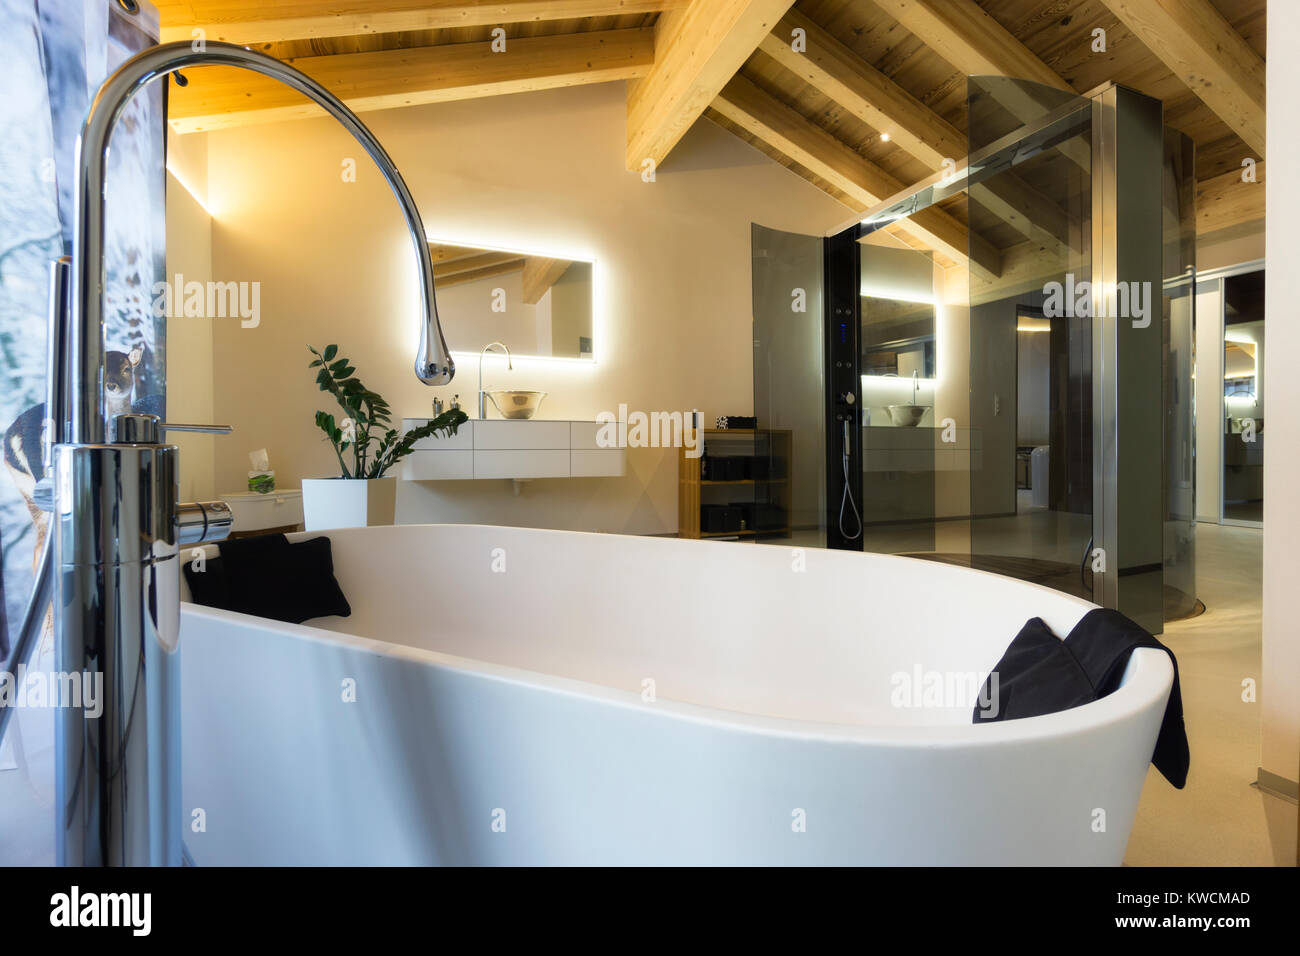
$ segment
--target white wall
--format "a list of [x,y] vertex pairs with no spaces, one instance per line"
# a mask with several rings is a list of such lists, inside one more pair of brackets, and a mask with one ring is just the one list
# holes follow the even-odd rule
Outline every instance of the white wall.
[[1273,413],[1267,418],[1268,452],[1265,458],[1265,525],[1264,536],[1262,730],[1261,765],[1264,770],[1292,781],[1300,779],[1300,634],[1295,603],[1296,580],[1300,580],[1300,552],[1294,543],[1300,531],[1300,497],[1295,494],[1296,475],[1300,474],[1300,376],[1294,372],[1300,361],[1300,323],[1295,320],[1294,304],[1300,300],[1300,272],[1293,263],[1295,249],[1300,243],[1300,120],[1292,91],[1300,87],[1300,60],[1293,52],[1300,43],[1300,4],[1273,2],[1268,5],[1267,85],[1275,93],[1270,98],[1267,127],[1267,310],[1270,346],[1265,358]]
[[[202,137],[170,136],[168,145],[166,280],[171,283],[179,272],[188,281],[207,282],[211,277],[212,220],[203,204],[206,187],[206,143]],[[167,322],[167,420],[201,424],[214,422],[213,338],[211,318],[173,317]],[[180,449],[179,496],[182,501],[204,500],[214,497],[215,436],[171,431],[166,438]]]
[[1263,221],[1256,222],[1197,236],[1196,265],[1199,272],[1232,266],[1265,258],[1265,231]]
[[[500,384],[547,390],[546,418],[589,419],[622,403],[641,410],[701,410],[707,422],[719,414],[748,414],[752,405],[750,222],[817,235],[847,217],[845,207],[708,121],[697,124],[649,184],[624,169],[626,88],[620,83],[367,113],[365,119],[399,165],[419,204],[429,233],[447,241],[518,248],[595,261],[595,364],[516,361],[514,374],[492,374]],[[313,429],[313,411],[328,407],[307,370],[307,344],[339,343],[368,386],[387,395],[396,415],[426,415],[434,393],[475,408],[476,364],[462,356],[454,385],[435,390],[420,385],[411,372],[418,303],[412,250],[397,205],[363,153],[336,124],[324,118],[209,133],[209,206],[214,212],[212,265],[216,279],[261,282],[261,325],[251,330],[229,320],[216,321],[216,416],[236,425],[236,436],[220,440],[216,470],[218,491],[243,485],[247,450],[267,446],[282,486],[333,473],[332,456]],[[676,529],[676,453],[634,449],[624,479],[538,481],[513,498],[508,482],[402,483],[398,519],[475,521],[633,532],[668,532]],[[343,182],[343,162],[356,159],[357,182]]]

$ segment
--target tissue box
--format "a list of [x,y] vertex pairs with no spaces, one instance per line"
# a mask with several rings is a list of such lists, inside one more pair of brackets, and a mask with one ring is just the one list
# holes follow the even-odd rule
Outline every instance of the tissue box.
[[250,472],[248,478],[248,489],[253,492],[264,494],[274,491],[275,487],[275,475],[273,470],[266,472]]

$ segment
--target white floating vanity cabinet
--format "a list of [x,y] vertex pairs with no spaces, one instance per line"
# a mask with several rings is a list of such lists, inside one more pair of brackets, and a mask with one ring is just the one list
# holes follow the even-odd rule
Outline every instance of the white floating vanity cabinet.
[[[517,479],[620,476],[625,473],[626,453],[623,448],[601,446],[597,439],[602,427],[599,423],[568,421],[471,419],[460,426],[455,436],[426,438],[416,443],[412,452],[402,463],[401,477],[405,480]],[[427,423],[429,419],[404,418],[403,432]]]

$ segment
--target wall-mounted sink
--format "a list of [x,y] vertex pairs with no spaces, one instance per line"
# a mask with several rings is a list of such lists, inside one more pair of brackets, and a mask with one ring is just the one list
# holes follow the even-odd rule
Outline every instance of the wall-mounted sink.
[[891,420],[895,426],[906,427],[916,427],[921,421],[930,406],[911,404],[889,405],[888,409]]
[[531,419],[537,412],[542,401],[548,393],[544,391],[526,390],[488,390],[487,394],[500,414],[507,419]]

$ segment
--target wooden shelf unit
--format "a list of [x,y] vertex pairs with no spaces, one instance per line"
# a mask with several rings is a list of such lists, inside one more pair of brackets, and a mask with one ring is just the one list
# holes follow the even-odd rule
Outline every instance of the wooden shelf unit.
[[[710,446],[716,448],[720,442],[749,442],[751,455],[766,446],[771,458],[781,460],[784,465],[777,478],[768,479],[701,480],[701,457],[689,457],[684,447],[679,449],[678,463],[679,481],[678,509],[679,513],[679,537],[697,539],[737,537],[751,538],[774,537],[791,537],[790,518],[792,511],[793,460],[792,432],[788,429],[701,429],[703,454],[708,455]],[[747,502],[759,502],[775,505],[785,510],[786,520],[784,527],[718,532],[701,531],[701,507],[707,503],[728,504],[735,502],[737,492],[748,492]],[[718,489],[731,489],[732,494],[728,495]]]

